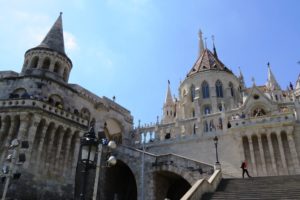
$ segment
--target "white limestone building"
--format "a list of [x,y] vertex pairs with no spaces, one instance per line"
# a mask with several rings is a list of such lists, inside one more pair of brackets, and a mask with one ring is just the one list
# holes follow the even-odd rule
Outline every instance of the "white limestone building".
[[242,72],[237,76],[222,63],[213,44],[213,52],[204,47],[201,30],[199,36],[199,56],[184,80],[180,83],[178,97],[173,100],[170,89],[170,84],[168,80],[166,99],[163,105],[163,114],[161,122],[153,125],[140,126],[136,130],[141,137],[135,138],[140,141],[144,138],[150,139],[146,144],[147,150],[152,153],[159,154],[172,153],[213,165],[216,161],[213,137],[218,136],[218,153],[224,176],[235,177],[241,177],[240,167],[243,160],[247,160],[250,167],[250,172],[254,176],[288,175],[300,173],[299,159],[300,151],[300,125],[299,121],[300,107],[300,79],[296,80],[295,88],[292,84],[287,90],[281,89],[268,62],[268,80],[266,84],[261,86],[256,85],[254,79],[251,87],[246,87]]

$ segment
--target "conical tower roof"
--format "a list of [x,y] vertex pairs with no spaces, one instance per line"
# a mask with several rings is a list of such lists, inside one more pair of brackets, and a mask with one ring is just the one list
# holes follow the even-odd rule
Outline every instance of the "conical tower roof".
[[61,12],[58,18],[52,27],[49,31],[46,36],[38,47],[50,49],[56,51],[65,55],[64,40],[63,33],[62,18],[62,14]]
[[209,49],[204,49],[203,54],[202,52],[193,67],[190,71],[187,76],[189,76],[202,71],[213,70],[227,71],[228,72],[232,74],[232,71],[227,68]]

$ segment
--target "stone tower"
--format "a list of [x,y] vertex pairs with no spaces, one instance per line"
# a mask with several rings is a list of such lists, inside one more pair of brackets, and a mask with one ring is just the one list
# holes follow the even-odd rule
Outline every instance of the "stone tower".
[[69,77],[72,67],[72,63],[69,57],[65,53],[63,32],[62,19],[62,12],[46,36],[41,43],[41,44],[36,47],[29,49],[25,54],[25,59],[21,75],[31,75],[43,77],[47,77],[63,82],[68,82]]
[[176,116],[176,105],[172,98],[170,86],[170,82],[168,80],[168,86],[167,91],[166,98],[165,102],[163,106],[163,120],[162,118],[163,123],[169,123],[173,122]]

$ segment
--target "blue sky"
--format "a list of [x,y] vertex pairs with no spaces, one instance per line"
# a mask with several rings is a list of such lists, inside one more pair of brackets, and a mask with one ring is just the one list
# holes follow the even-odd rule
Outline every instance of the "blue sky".
[[267,0],[253,0],[249,1],[235,0],[189,0],[185,1],[173,0],[66,0],[62,1],[56,0],[0,0],[0,70],[12,70],[20,72],[25,51],[39,44],[62,10],[63,14],[63,19],[66,48],[67,53],[74,63],[69,82],[78,84],[98,95],[110,97],[115,96],[118,103],[130,110],[135,119],[135,126],[139,118],[142,124],[156,121],[156,116],[162,116],[162,108],[166,93],[167,80],[171,81],[172,93],[177,96],[179,83],[194,64],[198,54],[198,31],[200,27],[207,40],[207,47],[212,48],[211,35],[215,35],[215,41],[219,57],[227,67],[237,74],[240,66],[244,75],[247,86],[251,86],[251,78],[254,77],[257,85],[264,85],[267,79],[267,62],[271,63],[272,70],[282,88],[286,88],[290,81],[295,82],[299,74],[300,46],[300,27],[299,23],[300,15],[300,1],[294,0],[279,1]]

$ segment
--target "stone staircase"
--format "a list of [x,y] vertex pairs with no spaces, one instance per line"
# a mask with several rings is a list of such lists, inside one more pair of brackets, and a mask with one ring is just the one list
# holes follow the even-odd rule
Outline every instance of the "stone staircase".
[[201,200],[221,200],[225,199],[232,200],[239,200],[237,199],[246,200],[254,200],[258,199],[265,200],[277,200],[281,199],[290,200],[300,200],[300,175],[296,175],[292,176],[285,176],[263,177],[247,178],[243,179],[239,178],[229,179],[222,179],[215,193],[207,193],[202,196]]

